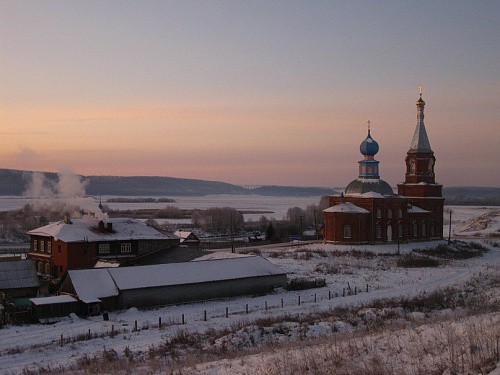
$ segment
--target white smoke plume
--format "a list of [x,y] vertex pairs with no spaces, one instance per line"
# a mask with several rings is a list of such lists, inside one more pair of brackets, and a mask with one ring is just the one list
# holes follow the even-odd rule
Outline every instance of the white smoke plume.
[[95,198],[86,196],[85,189],[89,182],[71,171],[66,170],[58,173],[57,182],[46,178],[44,174],[39,172],[35,172],[31,173],[31,178],[27,188],[23,194],[26,198],[36,199],[35,204],[35,208],[41,208],[49,206],[66,208],[65,210],[74,218],[84,217],[95,218],[102,220],[108,219],[108,215],[99,208]]

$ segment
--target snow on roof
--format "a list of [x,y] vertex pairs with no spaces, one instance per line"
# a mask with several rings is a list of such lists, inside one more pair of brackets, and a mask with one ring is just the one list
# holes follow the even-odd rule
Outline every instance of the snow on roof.
[[118,261],[112,260],[99,259],[96,263],[93,268],[110,268],[119,267],[120,265],[120,263]]
[[191,235],[192,233],[193,232],[189,231],[178,230],[174,232],[175,235],[184,239],[185,239]]
[[369,211],[365,209],[355,205],[353,203],[349,202],[345,202],[338,204],[323,210],[323,212],[338,212],[357,213],[369,213]]
[[0,262],[0,290],[39,287],[39,282],[34,264],[32,260],[27,259],[25,260],[21,260]]
[[106,223],[112,223],[112,232],[102,231],[97,230],[99,220],[87,219],[72,219],[70,224],[63,221],[56,222],[27,232],[31,235],[47,236],[52,237],[56,240],[60,240],[64,242],[80,242],[87,241],[91,242],[106,241],[128,240],[132,239],[147,240],[177,239],[177,237],[172,235],[164,234],[140,221],[133,219],[125,218],[109,219]]
[[67,303],[76,302],[78,301],[69,295],[60,295],[58,296],[45,297],[37,298],[31,298],[30,300],[33,304],[38,306],[41,305],[45,305],[63,303]]
[[385,198],[383,197],[385,196],[377,192],[370,191],[371,192],[362,193],[361,196],[362,197],[381,198]]
[[408,213],[426,213],[431,211],[425,210],[417,206],[412,206],[408,208]]
[[248,254],[231,253],[224,251],[215,251],[210,253],[194,259],[191,261],[202,261],[207,260],[222,259],[235,258],[239,258],[253,256]]
[[96,299],[117,296],[119,293],[117,288],[107,268],[100,268],[96,269],[69,270],[68,273],[76,293],[81,300],[86,300],[95,301]]

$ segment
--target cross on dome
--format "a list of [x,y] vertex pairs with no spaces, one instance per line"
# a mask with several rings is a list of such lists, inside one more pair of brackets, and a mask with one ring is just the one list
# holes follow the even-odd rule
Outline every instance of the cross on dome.
[[421,84],[419,87],[420,95],[421,98],[422,96],[422,90],[423,86]]

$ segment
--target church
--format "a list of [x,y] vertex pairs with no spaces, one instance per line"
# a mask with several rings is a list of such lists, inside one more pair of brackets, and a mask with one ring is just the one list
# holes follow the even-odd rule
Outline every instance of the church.
[[425,103],[422,97],[422,87],[420,87],[420,96],[417,102],[417,123],[410,148],[405,159],[406,167],[405,182],[398,185],[398,194],[394,193],[390,185],[379,177],[379,163],[375,158],[380,146],[371,136],[369,124],[367,138],[359,145],[363,160],[359,161],[359,173],[358,178],[349,183],[344,192],[339,195],[329,196],[329,207],[323,211],[324,221],[323,235],[326,243],[371,244],[401,242],[424,241],[443,238],[443,213],[444,199],[442,195],[442,185],[435,182],[435,159],[424,124],[424,111]]

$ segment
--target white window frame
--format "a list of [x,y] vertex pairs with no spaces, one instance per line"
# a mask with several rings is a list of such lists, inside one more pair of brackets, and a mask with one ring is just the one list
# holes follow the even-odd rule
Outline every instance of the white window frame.
[[51,241],[47,241],[47,251],[50,255],[52,252],[52,243]]
[[377,223],[376,226],[376,237],[377,239],[381,239],[382,237],[382,227],[380,223]]
[[131,247],[131,243],[122,243],[121,246],[121,253],[131,253],[132,251]]
[[98,254],[109,254],[110,252],[110,244],[108,243],[98,244]]
[[45,252],[45,244],[43,240],[40,240],[40,252]]
[[38,251],[38,243],[36,239],[34,239],[33,244],[33,251],[36,252]]
[[344,224],[343,233],[344,234],[343,238],[348,239],[350,239],[352,235],[351,226],[347,224],[345,226]]

